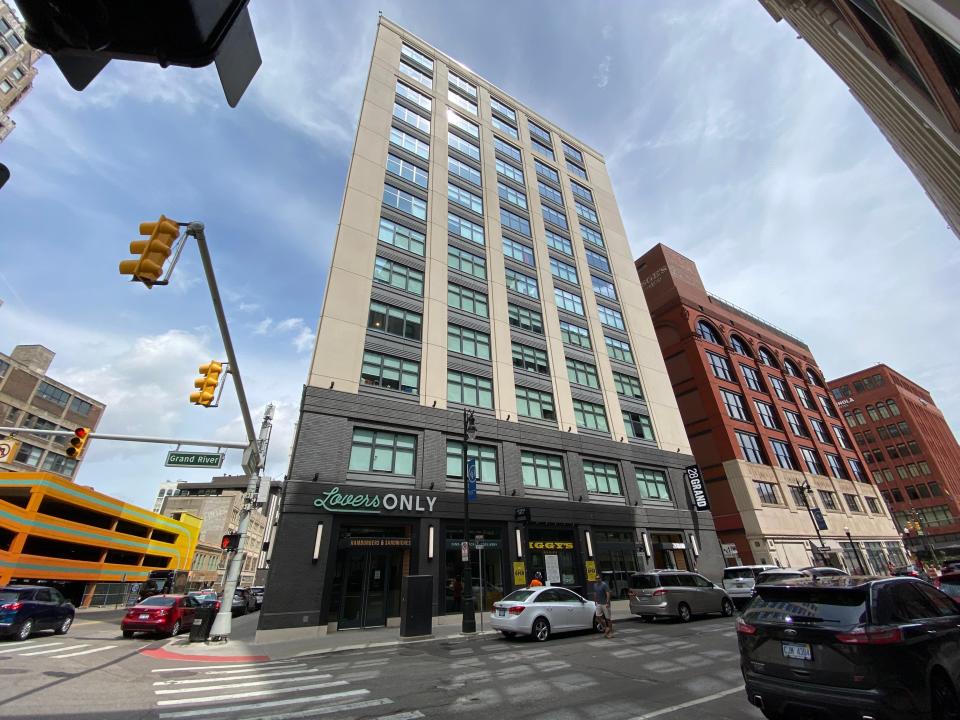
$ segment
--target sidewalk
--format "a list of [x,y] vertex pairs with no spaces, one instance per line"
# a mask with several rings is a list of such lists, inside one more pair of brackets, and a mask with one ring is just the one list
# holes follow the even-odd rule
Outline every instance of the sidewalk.
[[[218,643],[210,642],[190,643],[186,634],[156,643],[141,653],[158,659],[200,662],[261,662],[307,656],[439,641],[456,642],[468,642],[479,641],[497,634],[484,619],[484,629],[481,633],[478,615],[477,633],[466,635],[460,632],[460,624],[438,625],[435,619],[432,635],[408,638],[401,638],[397,627],[342,631],[302,640],[267,643],[257,643],[253,641],[233,640]],[[618,600],[612,602],[612,614],[615,622],[630,618],[628,602]]]

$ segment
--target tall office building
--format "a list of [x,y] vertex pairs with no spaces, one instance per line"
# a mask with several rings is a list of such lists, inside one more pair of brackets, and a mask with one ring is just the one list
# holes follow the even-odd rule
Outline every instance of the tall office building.
[[956,235],[960,235],[960,8],[950,0],[759,0],[776,21],[785,20],[841,78],[915,176]]
[[[459,617],[462,598],[464,410],[475,411],[476,434],[465,453],[476,461],[477,499],[471,505],[470,541],[480,537],[483,551],[470,553],[478,607],[486,606],[540,572],[552,583],[584,589],[594,569],[605,572],[622,595],[626,573],[642,568],[697,567],[717,577],[723,563],[709,513],[692,511],[683,470],[694,462],[659,351],[604,160],[597,152],[460,63],[381,17],[363,101],[318,332],[275,543],[260,629],[273,631],[381,626],[397,618],[402,576],[432,575],[434,614]],[[295,593],[270,593],[276,587],[298,587]]]
[[907,548],[928,562],[936,552],[938,560],[960,557],[960,448],[942,413],[927,390],[884,364],[879,364],[831,381],[829,385],[851,434],[866,460],[867,465],[900,530],[908,529],[904,536]]
[[42,53],[25,43],[23,24],[5,0],[0,0],[0,143],[14,130],[15,124],[8,113],[32,88],[32,82],[38,72],[34,65]]
[[772,563],[799,568],[813,563],[843,564],[849,570],[886,573],[888,562],[899,566],[906,563],[898,533],[831,398],[810,348],[801,340],[706,291],[694,262],[668,247],[658,244],[637,260],[637,266],[692,449],[703,474],[717,531],[728,563]]

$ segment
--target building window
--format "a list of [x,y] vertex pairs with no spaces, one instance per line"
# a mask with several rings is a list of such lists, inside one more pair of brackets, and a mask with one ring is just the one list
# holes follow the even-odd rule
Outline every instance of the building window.
[[745,408],[742,395],[721,389],[720,393],[728,414],[733,419],[749,422],[750,418]]
[[531,137],[531,146],[534,152],[550,160],[556,160],[552,149],[546,145]]
[[573,252],[571,241],[567,238],[550,230],[546,230],[546,243],[550,248],[572,256]]
[[538,160],[534,159],[536,174],[554,182],[559,184],[559,174],[554,169]]
[[537,311],[515,305],[511,303],[507,305],[510,325],[542,335],[544,331],[541,313]]
[[478,105],[450,89],[448,89],[448,102],[474,115],[478,115]]
[[578,284],[578,278],[576,268],[551,256],[550,261],[551,272],[553,276],[570,283],[574,284]]
[[432,102],[431,98],[420,93],[414,89],[403,83],[398,80],[396,84],[396,94],[409,100],[428,111],[432,111]]
[[719,334],[710,324],[703,320],[699,320],[697,323],[696,330],[698,336],[702,339],[713,344],[722,345]]
[[549,366],[546,352],[543,350],[524,345],[514,342],[512,345],[512,352],[513,366],[531,372],[549,375]]
[[497,173],[502,176],[520,184],[524,184],[524,175],[522,170],[509,163],[505,162],[499,158],[495,158],[495,165]]
[[769,378],[774,389],[775,394],[782,400],[790,402],[794,402],[790,392],[788,386],[784,381],[777,377],[770,375]]
[[532,121],[528,120],[528,128],[532,136],[538,137],[549,143],[552,142],[550,132]]
[[604,336],[605,342],[609,356],[614,359],[627,363],[633,363],[632,353],[628,342],[606,336]]
[[805,388],[795,384],[794,388],[798,397],[799,397],[801,404],[806,408],[812,410],[817,409],[812,398]]
[[552,396],[549,392],[545,392],[516,385],[517,411],[520,416],[544,420],[556,420]]
[[600,279],[594,275],[591,275],[592,286],[595,293],[600,296],[616,301],[617,297],[614,285],[608,281]]
[[641,384],[638,378],[614,371],[613,376],[615,387],[617,394],[622,396],[643,399],[644,397]]
[[566,358],[566,365],[568,373],[568,379],[572,383],[581,385],[596,389],[599,389],[599,381],[597,371],[594,365],[570,358]]
[[493,139],[495,149],[503,153],[507,156],[515,160],[520,161],[522,157],[521,152],[519,149],[495,136]]
[[383,202],[387,205],[407,214],[422,220],[426,219],[426,202],[408,193],[390,185],[385,185],[383,196]]
[[830,453],[826,453],[827,458],[831,473],[836,479],[849,479],[849,476],[843,463],[839,456]]
[[780,504],[776,487],[774,483],[755,481],[754,484],[761,503],[766,504]]
[[618,495],[622,494],[616,465],[598,462],[583,461],[583,470],[585,482],[588,492],[597,494]]
[[889,398],[886,403],[889,413],[893,416],[899,416],[900,412],[899,408],[895,400]]
[[379,241],[413,253],[420,256],[424,256],[425,250],[425,236],[421,233],[391,221],[381,218],[378,236]]
[[846,504],[848,508],[851,512],[862,512],[859,502],[858,496],[854,494],[844,493],[843,496],[845,500]]
[[[75,397],[71,400],[70,407],[70,412],[71,412],[77,415],[85,417],[89,415],[93,408],[92,404],[77,397]],[[0,371],[0,378],[4,374]]]
[[492,110],[496,111],[516,122],[516,115],[515,111],[496,98],[491,95],[490,101]]
[[859,425],[866,425],[866,420],[863,414],[859,409],[855,409],[854,414],[855,418]]
[[458,309],[464,312],[480,316],[485,318],[488,317],[488,305],[486,295],[458,285],[448,283],[448,306]]
[[456,185],[448,184],[448,200],[475,213],[482,215],[483,211],[482,199],[478,196]]
[[519,139],[518,129],[513,125],[501,119],[495,115],[491,115],[491,123],[494,128],[503,132],[515,140]]
[[787,421],[794,435],[798,437],[809,437],[809,433],[803,423],[801,416],[797,413],[788,410],[784,410]]
[[826,396],[817,394],[817,397],[820,404],[826,414],[832,418],[839,418],[837,412],[829,398]]
[[549,200],[561,206],[564,206],[563,197],[561,193],[550,185],[548,185],[542,181],[538,181],[538,186],[539,192],[542,198]]
[[573,403],[577,427],[581,429],[609,432],[607,420],[603,404],[597,404],[575,399]]
[[477,91],[476,86],[462,78],[454,72],[448,72],[448,83],[453,86],[458,88],[472,98],[477,98]]
[[395,145],[424,159],[429,159],[429,145],[415,137],[394,127],[391,127],[390,134],[390,140],[391,144]]
[[487,409],[493,409],[492,386],[492,380],[474,375],[455,371],[448,371],[447,390],[447,398],[449,402]]
[[454,133],[448,131],[448,147],[461,153],[475,160],[480,160],[480,151],[478,146],[459,136]]
[[570,183],[571,189],[574,195],[587,201],[593,203],[594,201],[592,193],[590,190],[576,182],[572,181]]
[[645,500],[670,501],[669,483],[667,479],[666,475],[663,471],[640,468],[635,468],[635,476],[640,496]]
[[848,459],[854,478],[859,481],[864,483],[868,482],[867,474],[863,466],[858,459]]
[[394,175],[402,178],[423,188],[427,188],[428,184],[428,173],[417,166],[392,154],[388,154],[387,165],[387,171]]
[[543,204],[541,207],[544,220],[557,226],[563,229],[567,229],[568,225],[565,214],[558,211],[547,205]]
[[833,491],[817,490],[825,509],[836,511],[838,507],[836,499],[836,495]]
[[820,387],[824,387],[822,380],[819,377],[812,369],[808,368],[806,371],[806,376],[809,383],[816,386]]
[[[4,94],[8,94],[13,88],[12,84],[8,80],[4,79],[5,80],[0,80],[0,91]],[[0,55],[2,58],[5,54],[4,52],[4,55]]]
[[774,406],[768,403],[757,400],[753,400],[762,424],[769,429],[782,430],[782,427],[777,416]]
[[586,349],[591,349],[591,344],[588,330],[580,326],[561,320],[560,325],[562,342],[565,344]]
[[404,43],[401,48],[401,54],[404,56],[413,60],[432,73],[433,71],[433,60],[427,56],[410,46]]
[[408,77],[422,84],[426,87],[432,89],[432,77],[401,60],[399,64],[399,70]]
[[419,363],[366,350],[363,355],[361,382],[365,385],[380,387],[412,394],[418,393],[419,377]]
[[758,355],[761,363],[773,368],[779,369],[779,366],[772,352],[763,346],[759,346],[758,351]]
[[371,302],[368,320],[368,327],[412,340],[421,340],[422,315],[396,307],[377,302]]
[[375,261],[374,281],[423,297],[423,272],[378,256]]
[[395,101],[393,111],[393,116],[404,123],[408,124],[424,133],[429,134],[431,125],[430,120],[424,117],[418,113],[396,102]]
[[565,490],[565,481],[561,456],[525,451],[521,451],[521,467],[524,487],[558,490]]
[[43,461],[40,469],[70,477],[74,474],[77,465],[77,461],[71,458],[52,452],[48,452]]
[[509,228],[518,233],[527,237],[531,237],[530,225],[528,220],[501,207],[500,210],[500,221],[502,226]]
[[527,200],[525,194],[506,184],[498,181],[498,195],[503,200],[511,203],[523,209],[527,209]]
[[533,249],[520,242],[504,237],[502,240],[503,251],[505,256],[530,266],[534,266],[534,254]]
[[869,510],[873,514],[882,514],[882,512],[876,497],[872,496],[865,496],[865,500]]
[[469,252],[452,245],[448,245],[448,267],[454,269],[482,280],[486,280],[486,272],[485,259],[481,256]]
[[0,379],[5,377],[10,367],[10,363],[0,358]]
[[797,508],[807,508],[809,502],[803,489],[798,486],[790,485],[792,486],[788,486],[795,505]]
[[832,425],[835,436],[840,446],[846,449],[853,449],[853,445],[850,440],[850,438],[846,431],[841,427],[837,425]]
[[479,126],[456,113],[448,109],[447,114],[448,122],[451,126],[455,127],[469,135],[475,139],[479,139]]
[[[496,447],[468,443],[467,448],[467,457],[476,459],[477,482],[488,484],[494,484],[498,483],[497,470]],[[446,477],[460,479],[464,478],[463,451],[463,443],[458,441],[448,439],[446,445]]]
[[751,352],[745,341],[740,336],[735,334],[730,334],[730,343],[735,353],[751,358],[753,357]]
[[640,413],[629,411],[623,411],[622,415],[628,437],[635,439],[654,441],[655,438],[649,416]]
[[584,169],[575,163],[566,158],[565,165],[568,171],[572,174],[584,180],[588,180],[587,175]]
[[556,287],[554,291],[555,297],[555,302],[558,309],[562,309],[581,316],[585,316],[582,300],[580,296],[574,293]]
[[794,460],[793,455],[787,443],[779,440],[771,439],[770,442],[775,457],[779,466],[784,469],[794,470],[798,469]]
[[359,428],[354,428],[349,466],[350,471],[386,473],[408,476],[413,476],[416,447],[416,436],[391,432]]
[[585,249],[586,258],[589,266],[596,269],[610,273],[610,267],[606,257],[598,253],[596,253],[588,249]]
[[715,377],[732,382],[733,378],[730,366],[726,358],[706,350],[707,358]]
[[602,324],[609,327],[620,330],[625,330],[625,326],[622,314],[618,311],[603,305],[598,305],[598,313]]
[[[581,224],[580,229],[581,235],[584,241],[600,248],[605,248],[601,233],[593,229]],[[590,252],[588,249],[588,257]],[[609,265],[607,270],[609,273]]]
[[575,201],[575,209],[578,216],[582,219],[586,220],[595,224],[599,224],[599,219],[596,212],[591,208],[588,207],[577,201]]
[[759,438],[755,435],[739,431],[734,431],[743,456],[746,461],[758,464],[765,464],[765,459],[759,442]]
[[40,381],[33,400],[39,399],[43,399],[56,405],[62,408],[66,406],[71,396],[68,392],[45,381]]
[[491,359],[490,336],[486,333],[462,327],[452,324],[448,324],[448,351],[487,360]]
[[788,358],[785,358],[783,364],[785,374],[795,377],[801,377],[800,371],[798,366],[794,362]]
[[832,444],[832,438],[828,432],[825,424],[817,418],[811,417],[809,419],[811,424],[818,439],[825,444]]
[[814,449],[800,446],[801,454],[808,471],[813,474],[820,475],[826,475],[824,469],[819,457]]
[[453,213],[448,212],[448,232],[453,235],[470,241],[480,245],[484,245],[484,231],[483,226],[467,220]]
[[532,277],[516,271],[510,268],[505,268],[506,287],[514,292],[534,298],[539,298],[538,288],[536,279]]

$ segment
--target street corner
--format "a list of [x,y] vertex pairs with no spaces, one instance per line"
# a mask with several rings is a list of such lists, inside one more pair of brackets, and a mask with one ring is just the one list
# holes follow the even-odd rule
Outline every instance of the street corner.
[[257,663],[270,661],[272,657],[262,654],[243,654],[243,648],[231,647],[225,644],[221,645],[202,643],[186,643],[178,639],[170,639],[153,643],[139,650],[139,654],[156,660],[180,662],[215,663]]

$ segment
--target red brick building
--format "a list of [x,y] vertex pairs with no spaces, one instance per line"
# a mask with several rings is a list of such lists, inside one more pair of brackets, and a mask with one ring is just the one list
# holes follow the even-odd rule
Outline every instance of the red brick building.
[[663,245],[657,245],[635,262],[694,456],[704,477],[714,520],[727,563],[778,563],[787,567],[827,562],[857,571],[886,572],[887,563],[905,563],[900,536],[832,399],[809,347],[801,340],[707,292],[694,262]]
[[865,458],[869,470],[890,510],[900,531],[918,522],[923,530],[919,536],[914,526],[904,537],[907,548],[926,560],[931,559],[931,547],[937,552],[939,560],[960,557],[960,448],[944,417],[927,390],[885,365],[880,364],[831,381],[829,386],[852,436]]

